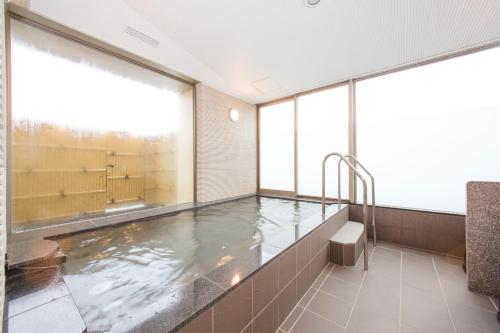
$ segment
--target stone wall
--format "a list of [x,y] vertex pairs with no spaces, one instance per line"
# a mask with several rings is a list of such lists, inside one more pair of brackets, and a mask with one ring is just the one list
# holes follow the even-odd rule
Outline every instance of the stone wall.
[[500,182],[484,182],[475,181],[467,183],[467,205],[466,228],[467,258],[467,268],[469,289],[484,294],[500,298]]

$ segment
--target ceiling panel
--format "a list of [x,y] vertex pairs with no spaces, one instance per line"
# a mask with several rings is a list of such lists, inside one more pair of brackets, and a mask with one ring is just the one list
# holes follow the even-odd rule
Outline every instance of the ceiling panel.
[[[176,43],[223,79],[226,87],[232,93],[254,103],[262,102],[369,73],[493,41],[500,39],[500,0],[322,0],[319,6],[311,8],[305,7],[302,0],[211,0],[124,0],[126,4]],[[255,83],[263,80],[270,80],[276,89],[258,89]]]

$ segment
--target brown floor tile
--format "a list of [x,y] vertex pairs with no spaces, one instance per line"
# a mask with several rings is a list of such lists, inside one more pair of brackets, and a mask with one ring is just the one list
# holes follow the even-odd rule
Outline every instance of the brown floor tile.
[[383,309],[367,308],[355,308],[354,310],[348,326],[348,333],[397,333],[399,328],[399,322],[398,318],[386,316],[379,310]]
[[359,285],[362,282],[365,272],[362,268],[348,268],[340,266],[335,266],[332,271],[331,274],[335,276],[335,277],[344,281]]
[[424,257],[425,256],[418,257],[412,254],[404,253],[403,257],[402,274],[402,280],[403,284],[437,294],[437,295],[441,294],[441,290],[437,274],[436,273],[432,259],[430,256]]
[[455,273],[463,273],[463,259],[460,259],[446,256],[438,255],[433,255],[433,259],[435,263],[438,273],[439,274],[446,272]]
[[391,294],[386,291],[382,289],[376,289],[366,288],[361,290],[360,294],[358,297],[355,309],[359,308],[360,310],[367,311],[371,309],[381,309],[383,314],[388,317],[397,318],[399,317],[400,301],[399,294]]
[[423,327],[417,328],[404,323],[402,323],[400,333],[439,333],[433,328],[427,328]]
[[400,260],[401,258],[401,253],[402,253],[400,249],[388,248],[384,247],[384,246],[382,243],[381,245],[376,247],[375,250],[374,254],[383,256],[397,260]]
[[[382,243],[375,250],[370,262],[370,268],[366,275],[362,268],[362,261],[354,268],[335,266],[328,274],[323,273],[321,277],[327,277],[322,285],[317,281],[315,285],[322,290],[314,294],[316,290],[311,288],[306,293],[300,304],[304,306],[311,300],[307,308],[297,321],[291,332],[329,332],[344,331],[340,326],[348,324],[347,332],[354,333],[370,332],[433,333],[455,332],[454,323],[456,327],[456,333],[466,333],[483,332],[500,333],[500,326],[496,321],[496,311],[487,311],[494,309],[488,297],[468,291],[465,277],[461,265],[461,260],[431,254]],[[451,319],[446,301],[441,290],[441,284],[452,315]],[[290,315],[290,322],[295,320],[300,312]],[[363,280],[363,284],[357,296],[358,289]],[[356,304],[352,307],[352,300],[357,300]],[[284,325],[285,330],[291,328]],[[401,330],[399,321],[401,316]],[[347,322],[352,309],[352,314]]]
[[399,279],[401,267],[401,259],[395,259],[381,255],[377,255],[377,251],[376,249],[370,261],[369,269],[373,272],[381,273],[393,278],[397,278]]
[[403,285],[402,289],[401,304],[401,321],[406,324],[412,327],[423,330],[434,330],[437,332],[453,332],[453,327],[444,298],[440,294],[439,296],[416,288],[405,286]]
[[304,312],[290,332],[291,333],[344,333],[344,328],[337,325],[315,314],[308,311],[304,311]]
[[339,298],[349,303],[353,303],[356,297],[357,293],[359,289],[359,286],[354,284],[343,281],[338,279],[333,275],[329,275],[324,282],[321,288],[321,290]]
[[339,325],[344,327],[347,323],[352,306],[352,304],[344,301],[340,299],[326,294],[322,292],[318,292],[313,298],[311,302],[307,307],[307,309],[322,316]]
[[490,311],[486,311],[473,307],[460,304],[449,304],[449,306],[454,323],[458,327],[463,331],[470,331],[480,329],[487,332],[496,333],[500,333],[500,324],[496,319],[496,312]]
[[484,310],[490,311],[494,311],[495,309],[487,296],[470,291],[467,286],[467,278],[466,274],[458,269],[453,269],[453,267],[448,266],[449,269],[441,269],[439,275],[444,294],[449,303],[453,303],[477,307]]

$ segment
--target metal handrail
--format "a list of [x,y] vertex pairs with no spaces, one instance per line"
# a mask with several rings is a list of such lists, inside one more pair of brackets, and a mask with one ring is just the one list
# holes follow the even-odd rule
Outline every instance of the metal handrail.
[[[376,240],[375,211],[376,207],[375,200],[375,181],[373,176],[362,163],[360,163],[358,159],[355,156],[351,155],[344,155],[344,157],[349,158],[355,161],[356,165],[354,166],[359,165],[370,178],[371,179],[372,205],[372,219],[373,241],[373,246],[376,247]],[[340,162],[339,160],[339,164],[340,166]],[[339,192],[339,196],[340,198],[340,194]]]
[[[334,152],[326,155],[323,160],[322,167],[322,211],[323,217],[325,214],[325,203],[326,199],[325,182],[325,169],[326,163],[329,157],[334,156],[339,157],[341,161],[344,161],[357,177],[361,179],[363,186],[363,213],[364,235],[364,270],[368,270],[368,243],[367,232],[368,216],[367,193],[367,186],[366,181],[359,171],[341,154],[336,152]],[[340,195],[340,170],[337,176],[339,176],[338,183],[338,190]],[[338,201],[339,209],[341,206],[341,201],[339,196]]]

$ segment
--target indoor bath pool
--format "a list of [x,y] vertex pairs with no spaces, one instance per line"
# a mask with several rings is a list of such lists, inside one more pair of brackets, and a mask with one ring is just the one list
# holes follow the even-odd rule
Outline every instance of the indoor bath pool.
[[68,259],[62,267],[63,278],[89,331],[121,331],[145,328],[145,324],[160,317],[166,329],[174,328],[192,313],[199,310],[291,245],[298,239],[316,228],[322,221],[307,219],[320,213],[320,203],[253,196],[236,200],[172,214],[165,216],[75,234],[55,239]]

